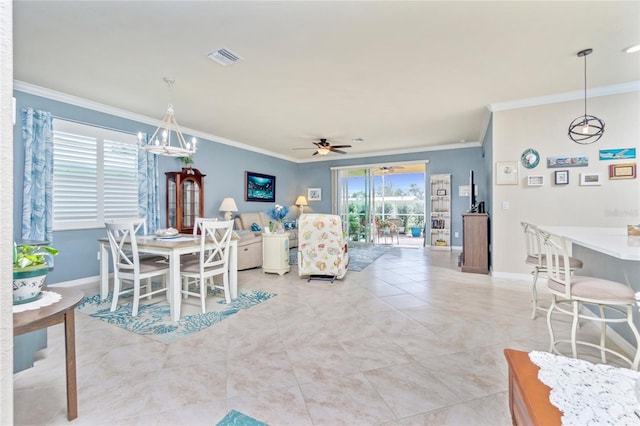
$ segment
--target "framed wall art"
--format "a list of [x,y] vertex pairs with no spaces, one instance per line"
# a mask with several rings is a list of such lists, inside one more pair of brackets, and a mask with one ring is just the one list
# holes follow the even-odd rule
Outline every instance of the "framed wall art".
[[532,176],[527,176],[527,185],[530,186],[543,186],[544,182],[544,176],[540,175],[530,175]]
[[268,202],[275,202],[276,190],[276,178],[275,176],[246,171],[245,174],[245,201]]
[[571,156],[565,156],[547,157],[547,168],[555,168],[578,167],[587,167],[589,164],[589,160],[588,156],[584,155],[573,155]]
[[496,184],[503,185],[514,185],[518,183],[518,166],[516,161],[511,161],[507,162],[496,162]]
[[613,164],[609,166],[609,179],[636,179],[636,163],[625,163],[623,164]]
[[307,199],[310,201],[321,201],[321,188],[308,188],[308,194]]
[[601,184],[601,174],[599,173],[580,173],[580,186],[600,186]]
[[554,184],[557,185],[567,185],[569,182],[569,171],[567,170],[560,170],[554,172]]
[[608,160],[631,159],[636,159],[636,148],[623,148],[621,149],[607,149],[599,150],[599,160]]

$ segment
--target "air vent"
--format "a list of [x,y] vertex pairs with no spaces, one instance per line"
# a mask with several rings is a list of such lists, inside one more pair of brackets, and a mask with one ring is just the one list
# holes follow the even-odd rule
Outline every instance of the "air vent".
[[206,55],[214,61],[224,66],[232,64],[239,61],[242,58],[227,49],[221,48],[223,49],[216,50]]

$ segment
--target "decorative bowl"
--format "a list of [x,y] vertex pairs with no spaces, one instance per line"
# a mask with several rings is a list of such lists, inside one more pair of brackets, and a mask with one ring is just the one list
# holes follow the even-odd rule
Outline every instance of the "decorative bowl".
[[156,235],[156,236],[161,237],[165,237],[174,236],[178,235],[178,230],[174,228],[168,228],[166,229],[161,229],[157,230]]

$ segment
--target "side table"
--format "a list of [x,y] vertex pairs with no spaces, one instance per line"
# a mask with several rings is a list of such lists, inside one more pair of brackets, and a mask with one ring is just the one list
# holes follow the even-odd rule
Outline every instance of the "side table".
[[74,309],[82,300],[84,296],[81,291],[70,288],[45,288],[45,290],[52,291],[60,294],[62,298],[59,302],[33,310],[13,314],[13,328],[15,336],[52,326],[64,322],[65,330],[67,401],[67,417],[69,421],[78,417],[77,400],[76,363],[75,348],[75,320]]
[[262,268],[264,273],[276,273],[282,275],[290,271],[289,258],[289,233],[273,233],[267,234],[263,233],[263,261]]

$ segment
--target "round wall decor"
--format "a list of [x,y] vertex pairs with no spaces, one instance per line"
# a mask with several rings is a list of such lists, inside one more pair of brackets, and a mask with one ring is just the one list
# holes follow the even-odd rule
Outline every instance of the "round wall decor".
[[521,158],[521,162],[524,167],[528,169],[532,169],[536,167],[539,163],[540,159],[539,153],[535,149],[529,148],[522,153]]

